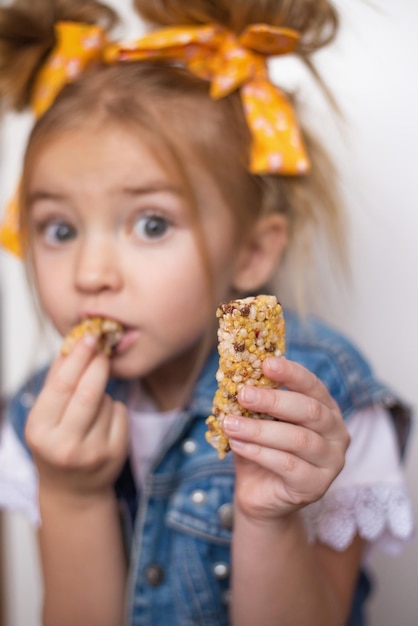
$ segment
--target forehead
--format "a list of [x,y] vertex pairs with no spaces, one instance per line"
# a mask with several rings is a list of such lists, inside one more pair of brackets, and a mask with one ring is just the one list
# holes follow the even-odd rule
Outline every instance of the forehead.
[[30,184],[40,178],[44,179],[73,177],[78,186],[87,178],[104,176],[103,183],[126,176],[141,177],[153,175],[175,179],[180,183],[182,176],[176,160],[162,140],[154,136],[145,128],[130,126],[108,121],[100,124],[93,121],[87,121],[76,126],[71,126],[58,132],[52,132],[34,144],[29,152],[26,175]]
[[[191,110],[191,106],[179,106],[179,101],[154,102],[153,107],[145,96],[143,102],[129,101],[126,109],[119,107],[120,99],[106,107],[102,98],[99,103],[96,96],[96,106],[86,108],[83,115],[72,109],[52,109],[36,128],[28,151],[23,182],[26,189],[31,180],[35,165],[38,180],[41,171],[40,162],[44,163],[43,172],[46,177],[60,177],[64,171],[79,184],[86,176],[81,165],[81,161],[85,164],[84,169],[90,173],[93,164],[96,172],[96,186],[100,188],[100,174],[108,179],[112,171],[112,176],[135,175],[141,180],[152,171],[159,171],[159,176],[169,178],[181,187],[191,211],[204,219],[218,207],[237,220],[242,213],[245,217],[247,204],[255,205],[251,200],[252,190],[243,185],[241,167],[237,166],[232,142],[220,140],[216,121],[210,112],[216,112],[218,103],[211,102],[209,108],[201,107],[198,124]],[[58,158],[53,153],[53,146],[65,162],[67,168],[57,168]],[[48,162],[54,166],[49,172]],[[208,119],[203,123],[205,112]]]
[[187,167],[183,164],[187,157],[178,155],[162,138],[152,134],[148,129],[115,123],[100,124],[89,122],[51,135],[41,143],[33,154],[31,166],[27,169],[25,183],[29,205],[33,198],[50,194],[83,200],[88,197],[105,199],[122,192],[170,190],[184,200],[183,208],[197,217],[202,226],[218,220],[231,222],[232,214],[219,186],[215,182],[210,172],[189,155]]

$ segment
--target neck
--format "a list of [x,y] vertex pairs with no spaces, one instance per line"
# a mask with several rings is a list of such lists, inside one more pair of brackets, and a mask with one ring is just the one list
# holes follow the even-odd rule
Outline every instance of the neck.
[[144,379],[143,383],[147,391],[153,399],[160,411],[165,411],[181,408],[185,406],[191,395],[198,377],[207,358],[210,351],[213,347],[213,341],[208,339],[200,343],[198,347],[194,347],[171,362],[163,366]]

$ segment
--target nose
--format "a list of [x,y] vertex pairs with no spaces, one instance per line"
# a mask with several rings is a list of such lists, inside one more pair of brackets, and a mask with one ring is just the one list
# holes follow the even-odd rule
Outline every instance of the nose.
[[97,235],[83,242],[78,252],[75,273],[75,279],[76,285],[79,290],[84,292],[95,293],[120,289],[123,279],[121,269],[115,249],[107,237]]

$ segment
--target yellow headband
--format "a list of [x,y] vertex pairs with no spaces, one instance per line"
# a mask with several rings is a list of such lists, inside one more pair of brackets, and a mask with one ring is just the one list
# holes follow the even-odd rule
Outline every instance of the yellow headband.
[[[296,31],[260,24],[251,25],[239,36],[216,24],[194,27],[181,27],[165,28],[128,43],[108,43],[104,32],[100,27],[70,22],[61,22],[56,25],[56,44],[38,75],[33,92],[32,107],[37,118],[49,108],[64,85],[74,80],[89,66],[95,62],[113,63],[138,61],[148,59],[169,60],[187,67],[190,72],[210,82],[210,96],[218,100],[239,88],[245,114],[252,138],[249,170],[255,174],[301,175],[309,172],[310,165],[292,105],[284,93],[269,81],[266,57],[292,53],[295,49],[300,36]],[[8,250],[20,255],[18,220],[19,209],[17,192],[7,208],[4,220],[0,230],[0,243]]]

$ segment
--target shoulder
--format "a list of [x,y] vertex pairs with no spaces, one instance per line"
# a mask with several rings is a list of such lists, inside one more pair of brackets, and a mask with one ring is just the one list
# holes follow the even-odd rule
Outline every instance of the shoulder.
[[355,344],[345,335],[334,327],[314,316],[300,317],[293,311],[285,309],[287,351],[303,354],[305,359],[309,359],[309,354],[314,358],[320,358],[332,361],[339,364],[343,368],[344,364],[353,365],[364,368],[365,370],[370,371],[370,366],[363,355]]
[[343,334],[336,329],[317,318],[311,317],[304,319],[299,318],[294,312],[286,310],[285,314],[287,338],[287,358],[299,362],[318,376],[328,388],[331,394],[338,403],[344,417],[373,404],[381,404],[389,408],[399,404],[399,400],[390,388],[376,378],[370,364],[355,344]]

